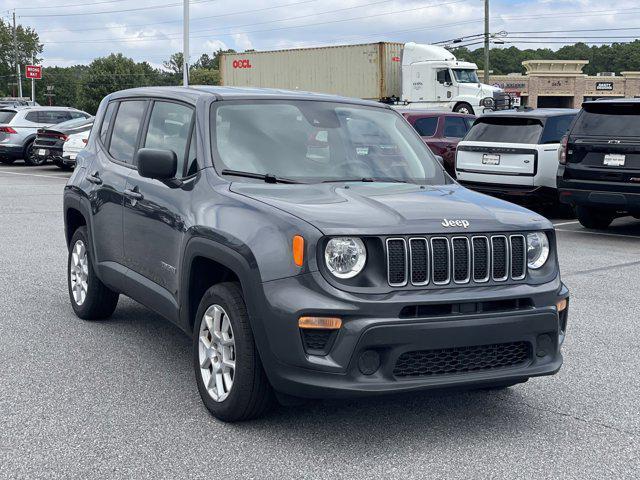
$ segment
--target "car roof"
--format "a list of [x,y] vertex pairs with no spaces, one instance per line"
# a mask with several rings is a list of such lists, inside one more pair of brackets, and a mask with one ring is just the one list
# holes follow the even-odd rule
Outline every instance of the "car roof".
[[17,105],[19,106],[12,107],[16,112],[29,111],[80,111],[74,107],[56,106],[33,106]]
[[564,108],[535,108],[537,109],[519,110],[503,110],[484,113],[480,118],[491,117],[517,117],[541,119],[545,119],[551,117],[566,115],[576,115],[579,111],[579,109]]
[[311,100],[326,101],[390,108],[388,105],[379,102],[319,93],[293,90],[262,88],[242,87],[212,86],[196,85],[187,87],[178,86],[160,87],[143,87],[119,91],[111,94],[110,99],[117,99],[138,96],[161,97],[194,102],[203,96],[209,96],[219,100],[260,100],[275,99],[298,100]]
[[583,105],[608,103],[606,104],[640,104],[640,98],[609,98],[605,99],[599,99],[587,101],[583,102]]

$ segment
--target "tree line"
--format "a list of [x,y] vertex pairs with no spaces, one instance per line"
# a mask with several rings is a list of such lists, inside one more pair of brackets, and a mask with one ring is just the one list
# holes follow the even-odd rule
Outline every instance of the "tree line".
[[[105,57],[96,58],[88,65],[43,68],[43,79],[36,83],[36,100],[43,105],[49,104],[73,106],[94,114],[102,98],[108,94],[118,90],[143,86],[161,86],[180,85],[182,81],[182,53],[174,53],[164,62],[162,68],[155,68],[147,62],[137,62],[121,53],[113,53]],[[492,48],[490,68],[494,74],[523,73],[522,61],[535,59],[590,60],[583,72],[591,75],[605,71],[615,72],[640,70],[640,39],[630,43],[595,46],[578,43],[555,50],[545,49]],[[14,52],[11,25],[0,20],[0,96],[14,96],[16,91],[14,64]],[[190,68],[190,83],[195,84],[218,85],[220,81],[219,68],[221,55],[235,50],[219,50],[210,54],[203,54]],[[29,27],[17,26],[19,61],[21,65],[30,64],[33,56],[37,64],[42,62],[41,56],[43,49],[36,31]],[[480,69],[484,68],[484,56],[482,48],[475,49],[459,48],[452,51],[460,59],[476,63]],[[30,84],[23,74],[23,93],[26,97],[30,92]]]

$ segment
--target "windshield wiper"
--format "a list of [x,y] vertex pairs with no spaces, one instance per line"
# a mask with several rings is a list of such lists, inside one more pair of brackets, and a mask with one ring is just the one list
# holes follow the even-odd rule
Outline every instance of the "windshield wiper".
[[221,172],[222,175],[229,175],[263,180],[267,183],[299,184],[303,182],[276,176],[268,173],[262,174],[251,172],[240,171],[229,169],[223,169]]
[[376,182],[385,183],[385,182],[390,183],[410,183],[410,182],[403,180],[391,178],[383,178],[363,177],[358,178],[346,179],[335,179],[325,180],[321,183],[344,182],[363,182],[372,183]]

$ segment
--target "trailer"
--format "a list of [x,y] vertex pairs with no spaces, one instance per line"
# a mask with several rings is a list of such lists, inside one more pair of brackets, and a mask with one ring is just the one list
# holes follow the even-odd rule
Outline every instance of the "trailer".
[[221,85],[249,87],[277,88],[318,92],[367,99],[387,101],[399,100],[401,96],[401,65],[402,43],[378,42],[378,43],[294,49],[287,50],[223,54],[220,64]]

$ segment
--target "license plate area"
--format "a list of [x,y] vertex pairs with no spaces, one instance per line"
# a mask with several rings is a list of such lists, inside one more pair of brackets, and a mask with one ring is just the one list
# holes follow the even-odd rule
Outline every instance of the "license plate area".
[[46,149],[37,149],[36,152],[37,155],[42,156],[47,156],[48,154],[48,150]]
[[621,167],[625,165],[626,157],[624,154],[605,154],[603,162],[604,166]]
[[498,154],[483,154],[482,159],[482,164],[485,165],[499,165],[500,163],[500,155]]

